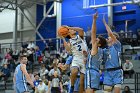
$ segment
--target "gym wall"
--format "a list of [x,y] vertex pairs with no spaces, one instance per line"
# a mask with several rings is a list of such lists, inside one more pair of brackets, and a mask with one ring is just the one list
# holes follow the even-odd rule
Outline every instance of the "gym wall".
[[[125,32],[125,20],[129,20],[128,23],[128,31],[130,31],[130,30],[134,32],[135,33],[138,31],[136,30],[140,28],[140,24],[139,26],[140,22],[140,17],[139,19],[140,13],[140,6],[136,5],[132,4],[134,5],[130,4],[132,5],[123,5],[113,7],[113,13],[114,17],[113,21],[115,28],[116,26],[116,31],[124,30]],[[122,0],[113,0],[114,2],[115,3],[124,1]],[[122,10],[122,7],[125,6],[126,6],[126,10]],[[124,0],[126,1],[131,1],[129,0]]]
[[[89,1],[89,5],[93,5],[94,4],[93,0],[63,0],[62,5],[62,25],[76,26],[81,27],[83,28],[85,32],[89,29],[86,28],[90,27],[91,29],[92,21],[92,17],[95,12],[98,11],[99,15],[99,17],[97,21],[97,32],[98,34],[102,33],[106,33],[106,31],[102,21],[103,15],[105,14],[106,21],[108,21],[108,16],[107,11],[108,13],[108,7],[102,7],[95,10],[96,9],[87,8],[83,8],[84,3],[85,1]],[[136,33],[137,29],[140,28],[140,17],[139,19],[140,11],[140,7],[137,5],[126,5],[126,10],[122,10],[122,6],[124,5],[119,5],[121,6],[117,6],[113,7],[113,24],[115,27],[115,31],[118,32],[121,30],[125,30],[125,20],[130,20],[128,23],[128,31],[131,30],[135,33]],[[44,38],[51,38],[56,37],[56,18],[46,18],[45,22],[43,22],[43,26],[41,26],[39,30],[38,30]],[[38,5],[37,8],[37,24],[43,17],[43,7],[42,7]],[[96,1],[95,3],[96,5],[101,4],[107,4],[107,1],[109,0],[94,0]],[[42,48],[46,47],[45,46],[43,42],[37,42],[38,45]],[[124,0],[113,0],[115,4],[117,2],[121,2]],[[37,40],[40,39],[37,35]],[[124,1],[128,1],[130,0],[126,0]]]
[[[13,10],[6,9],[1,12],[0,13],[0,21],[1,19],[0,24],[0,43],[12,43],[13,41],[13,33],[15,26],[15,11]],[[17,31],[18,36],[17,40],[18,42],[23,41],[29,41],[30,39],[35,40],[35,33],[33,29],[35,29],[32,26],[27,20],[24,16],[21,16],[22,14],[19,9],[18,14],[18,33]],[[36,24],[36,5],[35,5],[30,8],[28,8],[28,11],[24,10],[25,14],[26,14],[33,24]],[[22,19],[23,23],[21,21]],[[6,42],[3,42],[4,41]]]

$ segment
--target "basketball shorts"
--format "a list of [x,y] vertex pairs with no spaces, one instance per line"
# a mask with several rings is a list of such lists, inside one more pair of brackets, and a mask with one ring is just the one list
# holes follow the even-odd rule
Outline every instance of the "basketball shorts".
[[25,82],[21,82],[17,84],[16,85],[16,93],[20,93],[29,92],[29,90],[26,83]]
[[111,71],[105,71],[104,74],[104,79],[103,83],[104,85],[113,86],[117,84],[122,84],[123,82],[123,72],[120,68],[119,70]]
[[99,89],[100,81],[100,73],[97,71],[93,69],[86,69],[85,78],[85,89],[90,88],[91,89],[98,90]]
[[71,65],[71,69],[77,67],[81,73],[85,74],[85,66],[84,59],[79,57],[80,58],[76,57],[73,57],[72,64]]

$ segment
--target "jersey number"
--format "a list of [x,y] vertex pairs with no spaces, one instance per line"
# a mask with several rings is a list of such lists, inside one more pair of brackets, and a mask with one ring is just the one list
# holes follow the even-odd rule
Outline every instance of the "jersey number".
[[78,47],[78,51],[82,51],[81,46],[81,45],[76,46]]

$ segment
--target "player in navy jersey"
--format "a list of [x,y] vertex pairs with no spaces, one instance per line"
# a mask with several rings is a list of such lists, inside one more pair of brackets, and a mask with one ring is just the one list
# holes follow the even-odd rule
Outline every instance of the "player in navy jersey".
[[27,82],[32,86],[30,87],[34,87],[33,81],[31,79],[28,73],[27,72],[26,67],[27,61],[27,57],[25,55],[21,55],[23,56],[20,56],[20,64],[16,67],[13,80],[15,85],[16,91],[16,93],[30,93],[28,87],[27,86]]
[[[59,35],[63,40],[64,44],[64,45],[66,49],[69,53],[71,52],[73,56],[72,62],[71,65],[71,77],[70,75],[71,81],[71,89],[69,93],[73,93],[75,81],[77,77],[77,75],[80,71],[80,87],[79,92],[82,93],[83,93],[84,89],[84,82],[85,66],[85,61],[84,63],[85,57],[85,53],[83,52],[87,52],[87,48],[88,48],[86,44],[86,41],[84,39],[84,32],[82,28],[76,27],[72,27],[64,26],[67,27],[69,30],[69,36],[68,34],[69,39],[69,43],[67,42],[66,42],[65,38]],[[78,32],[78,35],[75,33]]]
[[108,33],[107,44],[108,42],[108,47],[104,49],[104,54],[106,57],[105,65],[104,80],[104,93],[109,93],[111,92],[113,87],[114,87],[114,93],[120,93],[121,86],[123,79],[123,75],[121,67],[120,52],[121,54],[121,44],[118,40],[119,37],[117,33],[112,32],[110,28],[107,24],[104,17],[103,18],[103,22],[105,26]]
[[91,33],[92,33],[91,36],[92,48],[90,52],[89,50],[89,52],[86,64],[86,68],[85,81],[85,85],[86,93],[94,93],[95,91],[95,90],[99,89],[100,79],[100,75],[99,68],[101,63],[103,59],[103,51],[102,47],[103,49],[106,45],[107,44],[106,39],[100,36],[96,38],[96,22],[98,15],[98,13],[95,13],[93,17],[93,21]]

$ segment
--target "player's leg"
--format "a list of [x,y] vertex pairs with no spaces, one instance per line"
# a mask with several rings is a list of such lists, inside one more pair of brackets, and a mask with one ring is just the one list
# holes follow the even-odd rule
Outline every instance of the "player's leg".
[[114,85],[115,83],[114,89],[114,93],[120,93],[121,91],[121,85],[123,82],[123,71],[121,70],[115,70],[117,71],[113,71],[113,73],[112,73],[114,78],[113,79]]
[[104,82],[103,80],[104,86],[104,93],[111,93],[112,91],[113,82],[112,79],[112,74],[111,76],[112,73],[108,71],[105,71],[104,74]]
[[26,93],[31,93],[29,92],[23,92]]
[[85,79],[85,83],[86,93],[95,93],[95,91],[99,89],[100,77],[100,73],[99,72],[94,70],[95,69],[88,69],[86,70]]
[[82,73],[80,73],[80,86],[79,93],[83,93],[84,91],[84,74]]
[[86,88],[86,93],[95,93],[93,89],[88,88],[87,90]]
[[114,87],[114,93],[121,93],[121,84],[116,84]]
[[72,93],[74,89],[75,80],[76,80],[78,72],[78,67],[72,67],[71,70],[71,77],[70,75],[71,83],[71,87],[69,93]]
[[104,93],[111,93],[112,91],[112,86],[104,85]]
[[84,60],[80,60],[82,61],[80,63],[79,61],[80,71],[80,84],[79,93],[83,93],[84,91],[84,85],[85,77],[84,79],[86,71],[84,62],[82,62]]

